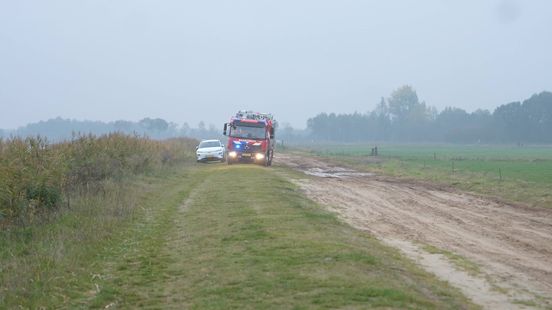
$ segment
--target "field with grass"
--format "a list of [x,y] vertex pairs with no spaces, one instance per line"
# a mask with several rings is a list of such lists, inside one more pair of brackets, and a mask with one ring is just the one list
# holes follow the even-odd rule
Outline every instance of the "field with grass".
[[184,163],[155,173],[135,176],[107,187],[101,195],[83,196],[74,203],[74,207],[56,218],[34,225],[3,231],[0,237],[0,263],[1,269],[0,308],[194,308],[198,309],[321,308],[471,308],[476,307],[457,290],[422,270],[395,250],[383,245],[365,233],[354,229],[338,220],[336,216],[303,196],[302,192],[287,179],[297,176],[287,168],[275,167],[270,169],[249,165],[228,166],[223,164],[200,165]]
[[126,225],[142,215],[143,205],[149,194],[162,191],[163,187],[171,182],[171,171],[194,160],[194,139],[179,139],[156,141],[141,137],[116,134],[101,136],[79,136],[67,142],[52,145],[40,137],[21,139],[0,140],[0,308],[15,308],[21,305],[27,308],[57,308],[69,299],[89,289],[90,278],[94,273],[94,263],[107,245],[113,243]]
[[462,189],[503,198],[508,201],[544,207],[552,207],[552,146],[496,146],[474,145],[465,146],[457,145],[378,145],[378,158],[371,156],[373,145],[325,145],[309,147],[308,151],[314,154],[346,162],[361,168],[377,172],[396,176],[416,179],[454,186]]

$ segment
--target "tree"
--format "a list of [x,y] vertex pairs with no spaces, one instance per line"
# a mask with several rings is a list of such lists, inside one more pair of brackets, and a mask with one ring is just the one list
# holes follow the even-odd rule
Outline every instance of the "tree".
[[191,133],[191,129],[188,123],[186,122],[184,122],[180,129],[180,135],[185,136],[190,135]]
[[410,85],[405,85],[393,91],[391,95],[388,100],[389,107],[389,111],[393,118],[395,120],[399,122],[407,120],[412,112],[416,110],[420,106],[419,100],[417,94]]
[[531,142],[545,141],[546,142],[552,142],[552,93],[548,92],[541,92],[543,93],[533,95],[532,97],[524,101],[521,108],[523,114],[522,121],[523,121],[521,131],[523,131],[526,141]]
[[522,111],[521,102],[511,102],[511,103],[500,106],[496,108],[493,114],[493,118],[495,121],[495,125],[500,133],[501,133],[501,137],[499,137],[502,141],[509,142],[521,142],[522,140],[523,134],[520,129],[523,127]]
[[165,131],[167,130],[169,126],[168,122],[162,119],[158,118],[154,119],[148,118],[144,118],[139,122],[140,126],[144,128],[149,131]]
[[388,104],[391,118],[393,133],[392,137],[396,140],[401,141],[410,141],[414,139],[429,140],[433,140],[433,134],[431,129],[432,109],[427,107],[426,102],[420,102],[417,93],[411,86],[405,85],[392,92],[388,100]]
[[200,121],[198,124],[198,130],[202,132],[205,132],[206,130],[206,126],[204,121]]

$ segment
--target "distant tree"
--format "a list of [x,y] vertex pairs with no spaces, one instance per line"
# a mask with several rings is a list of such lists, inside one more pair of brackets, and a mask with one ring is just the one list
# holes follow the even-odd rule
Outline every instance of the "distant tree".
[[200,131],[204,131],[202,132],[206,131],[206,126],[204,122],[205,121],[200,121],[198,124],[198,130]]
[[180,135],[185,136],[189,135],[191,133],[191,129],[188,123],[185,122],[180,128]]
[[295,135],[293,127],[289,124],[290,123],[284,122],[280,127],[278,131],[278,138],[284,140],[293,140],[295,139]]
[[392,92],[391,96],[387,99],[390,113],[394,140],[403,141],[410,141],[414,139],[422,138],[422,140],[432,140],[432,134],[430,126],[433,115],[432,109],[428,107],[424,102],[420,102],[417,93],[411,86],[405,85]]
[[417,113],[416,110],[418,110],[420,103],[417,94],[411,86],[405,85],[393,91],[391,95],[388,99],[389,111],[393,118],[393,120],[400,122],[405,121],[410,117],[412,113]]
[[532,142],[536,142],[540,141],[547,142],[552,142],[552,93],[548,92],[542,92],[542,93],[533,95],[533,96],[523,102],[521,108],[523,116],[521,121],[523,122],[520,126],[519,130],[523,133],[525,141]]
[[132,132],[135,128],[135,123],[129,121],[118,120],[117,122],[116,120],[113,124],[114,129],[117,131],[128,133]]
[[439,135],[438,140],[452,141],[455,142],[461,141],[465,139],[464,134],[469,122],[470,116],[465,110],[451,107],[447,107],[440,113],[438,115],[435,121],[435,128]]
[[520,102],[513,102],[508,104],[503,105],[496,108],[493,114],[493,117],[495,121],[495,125],[500,133],[501,133],[499,139],[504,142],[522,142],[524,134],[522,131],[524,124],[522,109]]
[[139,122],[140,126],[144,128],[149,131],[165,131],[167,130],[169,126],[168,122],[162,119],[158,118],[154,119],[148,118],[144,118]]
[[391,123],[389,107],[386,102],[384,98],[382,97],[379,104],[376,107],[370,114],[368,117],[369,124],[369,132],[367,136],[368,140],[373,140],[380,141],[389,139],[390,133]]

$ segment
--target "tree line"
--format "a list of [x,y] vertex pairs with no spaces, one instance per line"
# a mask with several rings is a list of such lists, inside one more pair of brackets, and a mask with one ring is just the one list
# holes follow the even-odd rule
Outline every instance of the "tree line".
[[307,121],[307,129],[312,140],[321,141],[359,142],[374,141],[401,142],[437,142],[460,143],[552,143],[552,92],[543,92],[534,95],[522,102],[514,102],[502,105],[495,109],[492,113],[487,110],[479,110],[469,113],[459,108],[449,107],[439,112],[434,108],[419,100],[417,93],[411,86],[403,86],[392,92],[387,99],[383,98],[373,111],[366,113],[339,114],[331,113],[321,113]]
[[[499,106],[492,112],[480,109],[470,113],[460,108],[449,107],[439,112],[434,108],[419,100],[417,93],[411,86],[402,86],[391,93],[388,98],[383,98],[372,111],[365,113],[336,114],[321,113],[307,120],[307,129],[296,129],[284,122],[277,128],[277,139],[290,142],[326,141],[331,142],[431,142],[461,143],[552,143],[552,92],[543,92],[534,95],[522,102],[513,102]],[[208,126],[202,121],[194,128],[185,123],[180,125],[157,118],[145,118],[137,122],[120,120],[112,122],[70,120],[59,118],[29,124],[14,130],[0,130],[0,138],[38,136],[46,137],[52,142],[71,140],[75,134],[90,134],[101,135],[115,132],[145,136],[155,139],[163,139],[186,136],[199,139],[214,138],[222,138],[221,129],[212,125]]]
[[65,119],[59,117],[56,118],[29,124],[14,130],[0,130],[0,138],[42,136],[53,142],[58,142],[70,140],[76,135],[81,134],[87,134],[102,135],[116,132],[131,135],[146,136],[153,139],[165,139],[179,137],[188,137],[200,139],[205,138],[217,138],[221,136],[221,130],[213,125],[208,126],[201,120],[195,129],[186,123],[180,125],[158,118],[145,118],[139,121],[130,121],[120,120],[111,122],[93,121],[84,121]]

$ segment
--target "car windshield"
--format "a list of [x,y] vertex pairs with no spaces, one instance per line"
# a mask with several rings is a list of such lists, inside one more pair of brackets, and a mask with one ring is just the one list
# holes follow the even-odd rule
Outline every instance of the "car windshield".
[[200,143],[199,148],[204,148],[219,147],[221,146],[220,142],[216,141],[205,141]]
[[238,126],[237,126],[235,127],[230,129],[230,136],[233,137],[237,138],[254,139],[265,139],[265,128],[263,127]]

